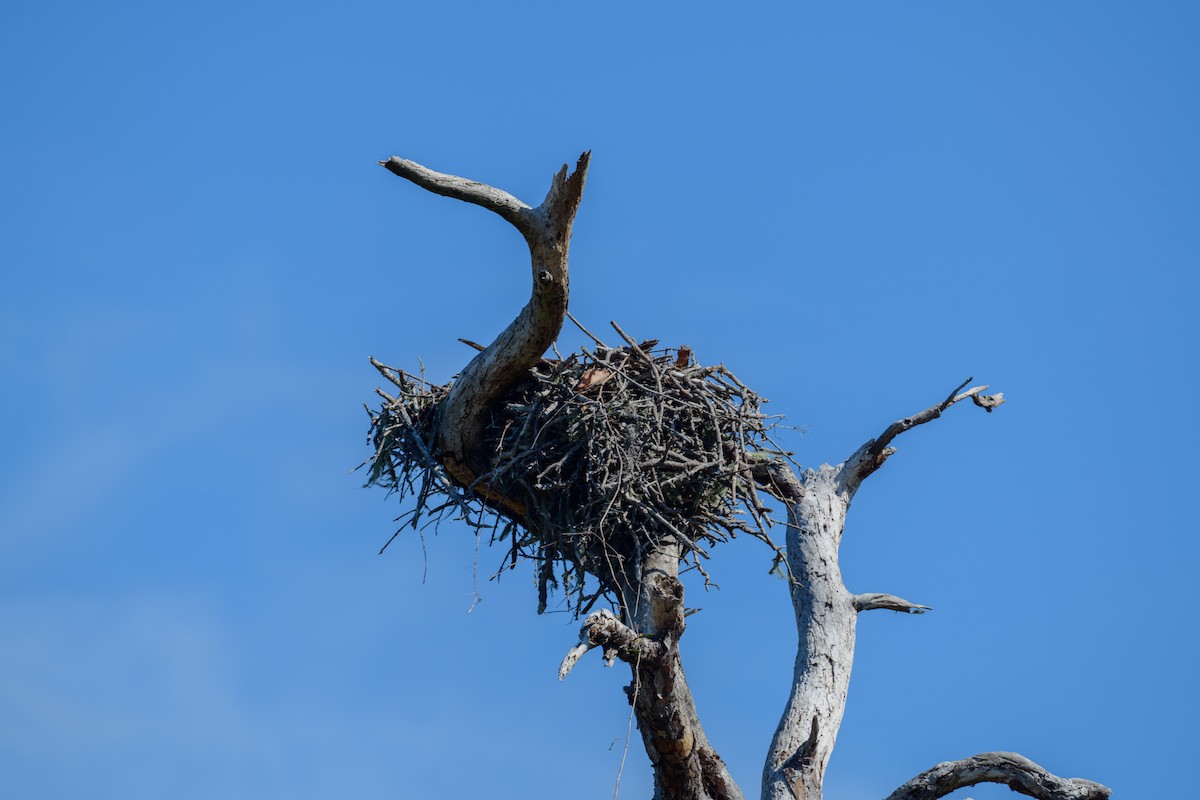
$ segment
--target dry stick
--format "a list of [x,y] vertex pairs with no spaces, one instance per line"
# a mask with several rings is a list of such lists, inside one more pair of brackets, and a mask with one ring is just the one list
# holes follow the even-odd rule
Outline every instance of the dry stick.
[[952,405],[959,401],[988,388],[986,385],[974,388],[959,396],[958,392],[968,385],[973,378],[969,377],[955,388],[943,402],[922,412],[889,425],[870,448],[871,452],[876,455],[880,454],[895,437],[908,430],[936,418]]
[[913,428],[938,418],[951,406],[963,400],[978,395],[989,387],[985,385],[975,386],[965,391],[961,391],[973,378],[969,378],[962,383],[942,402],[913,415],[894,422],[888,426],[878,438],[867,442],[851,455],[842,466],[841,472],[852,495],[861,483],[882,465],[895,451],[889,444],[899,435]]
[[586,335],[594,341],[598,346],[607,348],[607,345],[601,340],[593,334],[576,319],[568,310],[566,313],[567,318]]
[[[426,461],[426,475],[437,475],[436,481],[445,495],[460,508],[466,520],[470,523],[469,506],[448,483],[436,468],[437,463],[427,449],[422,438],[416,434],[415,427],[406,409],[402,403],[392,402],[389,406],[390,410],[399,415],[401,420],[408,430],[410,440],[415,441],[422,455]],[[417,515],[413,517],[412,524],[416,527],[420,509],[428,492],[429,482],[424,480],[418,501],[418,507],[415,511]],[[379,552],[382,554],[405,526],[402,525],[383,546]],[[424,541],[422,535],[422,545],[424,550]],[[380,394],[386,394],[377,389]]]
[[702,462],[689,461],[684,463],[676,462],[668,462],[663,465],[673,469],[687,468],[687,472],[681,472],[671,477],[663,479],[659,482],[659,486],[671,486],[691,477],[696,473],[708,468],[724,466],[721,462]]
[[619,335],[629,346],[634,352],[640,355],[647,360],[651,360],[649,356],[642,350],[637,342],[633,339],[614,321],[610,321],[610,325],[614,328]]
[[674,525],[662,516],[659,511],[648,505],[640,502],[635,501],[639,507],[650,514],[652,518],[662,525],[683,544],[692,550],[707,558],[708,554],[704,549],[699,547],[692,539],[684,534]]
[[396,375],[393,369],[384,365],[373,357],[369,357],[370,363],[389,381],[394,384],[399,388],[403,389],[404,385],[402,379]]
[[[721,587],[712,581],[710,576],[703,566],[699,558],[693,557],[692,560],[692,564],[703,577],[706,591],[714,587],[718,589]],[[694,609],[689,613],[693,613],[700,609]]]
[[[567,524],[583,529],[622,531],[629,526],[674,531],[691,552],[688,561],[705,557],[704,544],[726,541],[740,531],[749,533],[779,551],[763,528],[770,523],[759,511],[760,502],[744,485],[749,467],[744,452],[728,452],[728,446],[705,447],[710,429],[718,432],[721,440],[755,450],[765,431],[754,394],[741,395],[734,382],[722,378],[723,367],[668,369],[669,356],[656,357],[626,334],[627,348],[615,349],[600,345],[580,364],[577,356],[533,372],[534,383],[521,391],[520,401],[509,404],[510,419],[499,420],[492,434],[498,442],[499,465],[471,483],[501,485],[505,480],[535,496],[526,475],[562,486],[575,485],[588,493],[600,526],[584,517]],[[583,579],[589,571],[603,583],[594,596],[599,599],[606,586],[622,594],[619,577],[627,569],[620,551],[636,544],[629,533],[615,533],[559,547],[560,563]],[[730,469],[731,491],[700,515],[700,537],[684,535],[670,490],[691,482],[702,484],[705,470],[721,468],[714,455]],[[527,547],[562,540],[552,527],[558,518],[555,506],[545,509],[547,530],[515,537],[505,560],[522,557]],[[396,434],[405,444],[380,442],[380,454],[416,455],[416,467],[429,464],[428,452],[420,452],[417,440],[426,441],[415,428],[403,425]],[[609,370],[618,377],[589,398],[571,390],[578,375],[594,367]],[[401,401],[388,397],[389,409],[398,420],[408,408],[422,409],[423,398],[438,396],[439,387],[431,387],[433,394],[401,390]],[[450,502],[429,513],[459,505],[465,498],[449,486]],[[586,455],[570,453],[575,439],[586,441]],[[740,514],[749,514],[759,531],[738,519]],[[428,485],[428,492],[443,492],[442,484]],[[407,376],[402,373],[392,382],[404,386]],[[462,514],[475,525],[469,506]],[[640,451],[654,458],[630,458]],[[587,591],[579,590],[579,599],[588,599]],[[605,567],[594,573],[588,564]],[[392,483],[406,480],[398,473]]]
[[1060,777],[1046,771],[1043,767],[1016,753],[1004,752],[980,753],[970,758],[938,764],[907,782],[890,795],[887,800],[935,800],[959,789],[984,782],[1004,783],[1015,792],[1043,800],[1107,800],[1112,790],[1101,784],[1084,779]]
[[[660,385],[657,390],[647,386],[636,380],[620,365],[609,362],[605,362],[597,359],[597,363],[602,363],[606,368],[623,377],[631,384],[647,393],[656,393],[661,397],[665,397]],[[596,356],[585,349],[582,351],[596,359]]]
[[[627,343],[633,351],[642,357],[650,367],[653,373],[658,393],[662,396],[662,381],[656,361],[649,355],[614,321],[610,321],[610,324],[616,331]],[[657,414],[657,420],[661,428],[663,422],[660,408],[656,408]]]
[[[601,537],[602,551],[606,565],[614,579],[616,594],[623,610],[631,614],[630,619],[633,619],[629,598],[625,596],[624,580],[616,580],[617,571],[612,562],[612,557],[616,556],[621,563],[620,568],[622,576],[624,572],[624,559]],[[604,524],[617,500],[617,496],[614,492],[598,522],[598,527],[602,532]],[[611,425],[608,414],[608,409],[600,404],[598,411],[603,420],[605,426],[611,430]],[[609,471],[609,460],[605,458],[604,473],[606,479]],[[635,612],[639,598],[635,594],[633,608]]]

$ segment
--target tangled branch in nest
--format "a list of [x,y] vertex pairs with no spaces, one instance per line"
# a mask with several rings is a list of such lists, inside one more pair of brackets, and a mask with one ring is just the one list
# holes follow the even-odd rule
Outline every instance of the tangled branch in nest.
[[385,402],[371,414],[370,440],[375,447],[367,482],[415,499],[413,507],[400,518],[401,528],[455,516],[509,548],[504,565],[514,567],[521,558],[535,561],[540,612],[545,610],[550,589],[560,588],[574,613],[583,615],[602,597],[621,603],[622,587],[635,586],[641,553],[667,535],[683,545],[686,556],[709,579],[701,562],[710,547],[745,532],[766,542],[775,550],[776,569],[783,563],[782,554],[767,535],[771,522],[751,475],[754,466],[785,455],[769,439],[773,421],[760,411],[764,401],[723,367],[694,364],[688,347],[655,349],[656,341],[636,343],[617,328],[628,344],[614,348],[598,343],[559,361],[542,361],[505,399],[487,430],[488,451],[493,453],[490,470],[468,487],[453,483],[433,450],[440,403],[450,389],[371,360],[397,391],[394,396],[377,389]]

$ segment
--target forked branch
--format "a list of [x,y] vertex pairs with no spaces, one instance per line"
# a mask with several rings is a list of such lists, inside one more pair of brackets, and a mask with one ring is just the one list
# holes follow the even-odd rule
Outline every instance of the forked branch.
[[[783,461],[746,459],[730,472],[725,440],[745,449],[744,436],[715,435],[717,460],[681,461],[684,476],[712,466],[725,466],[722,480],[748,475],[787,506],[787,548],[776,552],[786,563],[799,636],[791,692],[764,766],[762,796],[768,800],[821,800],[825,772],[843,716],[853,659],[857,613],[880,608],[919,615],[930,608],[887,593],[851,594],[841,579],[838,549],[852,498],[862,482],[893,454],[892,442],[898,435],[939,417],[947,408],[968,398],[989,412],[1004,402],[1003,394],[985,395],[986,386],[967,388],[969,378],[932,407],[893,423],[839,465],[794,472]],[[419,463],[445,466],[451,501],[469,498],[472,491],[520,525],[539,519],[516,499],[486,485],[496,475],[496,447],[487,447],[485,433],[499,402],[529,374],[558,335],[568,310],[568,255],[572,226],[582,195],[590,156],[584,152],[573,173],[565,166],[555,174],[545,200],[536,208],[493,186],[433,171],[397,156],[379,163],[389,171],[429,191],[484,207],[511,223],[524,237],[531,253],[532,289],[529,303],[493,341],[479,350],[449,389],[423,406],[430,426],[419,437]],[[620,598],[618,615],[604,609],[589,615],[580,629],[580,639],[558,666],[561,680],[587,651],[601,647],[609,664],[618,658],[630,665],[633,680],[627,690],[645,746],[654,766],[655,796],[661,800],[743,800],[741,792],[705,734],[682,665],[679,647],[686,617],[678,568],[684,554],[703,554],[695,535],[704,525],[692,515],[690,525],[676,525],[654,507],[628,518],[635,534],[629,547],[602,552],[617,563],[589,573],[603,578]],[[984,753],[967,759],[939,764],[902,785],[887,800],[933,800],[980,782],[997,782],[1039,800],[1106,800],[1111,790],[1090,781],[1060,778],[1013,753]],[[659,370],[659,357],[617,328],[628,348],[604,350],[621,354],[621,365],[592,356],[593,367],[580,374],[575,395],[621,373],[625,358],[649,365],[656,396],[662,394],[664,376],[683,381],[690,362],[687,349],[679,349],[673,370]],[[735,380],[742,417],[758,422],[757,397]],[[566,543],[542,538],[541,559],[547,565]],[[591,530],[590,526],[559,527],[560,516],[540,518],[544,526],[572,533]],[[713,415],[715,431],[724,431],[707,399],[696,407]],[[403,389],[403,381],[375,361],[383,376]],[[655,479],[654,488],[671,487],[676,478]],[[667,429],[657,402],[657,429]],[[761,510],[754,500],[746,508],[755,517]],[[668,462],[654,451],[655,464]],[[565,456],[548,466],[561,468]],[[415,429],[405,418],[407,436]]]
[[[840,466],[825,465],[796,474],[780,461],[756,468],[753,476],[788,507],[787,560],[792,581],[791,592],[799,636],[792,690],[764,765],[763,790],[764,800],[815,800],[821,797],[825,770],[834,746],[844,710],[853,660],[857,615],[864,610],[886,609],[918,615],[930,608],[884,593],[851,594],[842,582],[838,551],[851,501],[862,480],[879,467],[893,451],[889,444],[901,433],[938,417],[950,406],[965,399],[981,397],[986,385],[964,390],[970,378],[935,406],[890,425],[878,438],[870,440]],[[991,407],[1001,404],[1001,394],[987,400]]]
[[1033,762],[1016,753],[1000,752],[989,752],[961,760],[941,763],[908,781],[889,796],[886,800],[936,800],[961,788],[987,782],[1006,784],[1015,792],[1042,800],[1104,800],[1112,794],[1109,788],[1098,783],[1078,778],[1062,778],[1052,774]]
[[962,391],[973,378],[969,378],[951,392],[945,400],[916,414],[897,421],[888,426],[879,437],[868,441],[846,461],[843,467],[843,478],[847,490],[853,495],[862,481],[879,468],[896,450],[889,445],[897,436],[913,428],[936,419],[951,406],[969,398],[989,412],[1005,402],[1003,394],[983,395],[988,386],[982,385]]
[[433,193],[481,206],[496,213],[511,223],[527,236],[537,225],[535,210],[509,193],[486,184],[432,170],[412,161],[393,156],[379,164],[398,176],[404,178]]
[[[590,154],[583,153],[573,173],[564,165],[553,179],[544,203],[534,209],[506,192],[482,183],[432,170],[396,156],[379,163],[393,173],[430,191],[484,207],[505,218],[519,230],[529,246],[532,264],[532,291],[530,301],[504,331],[466,366],[443,401],[436,445],[448,473],[461,486],[471,486],[487,469],[488,454],[483,446],[483,432],[496,402],[523,377],[552,344],[561,329],[568,305],[568,252],[573,221],[582,196]],[[486,486],[476,490],[518,517],[523,511],[502,497],[490,495]]]

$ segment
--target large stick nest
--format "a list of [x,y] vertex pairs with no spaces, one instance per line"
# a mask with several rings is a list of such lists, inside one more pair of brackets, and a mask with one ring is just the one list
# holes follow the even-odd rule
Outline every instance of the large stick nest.
[[454,517],[508,546],[505,567],[526,559],[535,561],[540,612],[545,610],[550,590],[561,587],[568,608],[581,615],[603,597],[621,605],[622,589],[635,586],[642,553],[669,536],[682,545],[685,556],[709,580],[702,563],[710,547],[745,532],[772,545],[778,569],[783,559],[767,533],[771,523],[752,476],[755,467],[784,455],[768,436],[775,421],[760,411],[764,401],[722,366],[697,365],[687,347],[655,349],[655,341],[636,344],[621,332],[628,346],[584,348],[564,360],[543,360],[502,400],[486,432],[486,451],[491,453],[491,469],[469,486],[456,485],[442,466],[434,447],[439,405],[451,389],[373,361],[396,389],[395,396],[377,389],[385,402],[371,414],[370,442],[374,445],[368,481],[414,501],[399,519],[401,530]]

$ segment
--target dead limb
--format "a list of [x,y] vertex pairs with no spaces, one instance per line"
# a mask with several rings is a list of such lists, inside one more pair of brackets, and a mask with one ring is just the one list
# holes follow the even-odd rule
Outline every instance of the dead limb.
[[509,193],[486,184],[432,170],[412,161],[394,156],[378,163],[394,174],[410,181],[420,187],[437,194],[477,205],[492,211],[507,220],[527,236],[536,231],[537,223],[535,210]]
[[791,595],[799,636],[791,693],[769,751],[763,773],[764,800],[808,800],[822,797],[824,774],[834,746],[844,710],[853,660],[858,612],[876,608],[921,614],[929,608],[886,593],[851,594],[842,581],[838,552],[850,503],[860,484],[894,452],[890,445],[897,435],[936,418],[954,403],[978,396],[988,387],[980,386],[963,391],[970,378],[935,406],[889,425],[878,438],[870,440],[841,465],[809,469],[798,475],[780,460],[754,466],[755,479],[788,506],[786,556],[792,580]]
[[[379,163],[393,173],[435,193],[478,205],[498,214],[516,227],[529,245],[532,267],[532,291],[530,301],[504,331],[468,364],[453,385],[442,405],[437,444],[447,472],[462,486],[469,486],[487,470],[487,454],[483,445],[485,429],[495,403],[525,375],[551,345],[561,329],[568,302],[568,252],[573,221],[582,196],[590,154],[582,154],[572,174],[565,165],[554,177],[544,203],[534,209],[506,192],[478,182],[430,170],[414,162],[395,157]],[[503,498],[492,499],[503,505]]]
[[922,614],[933,609],[927,606],[912,603],[894,595],[878,593],[856,594],[853,599],[854,608],[858,611],[884,609],[913,614]]
[[869,440],[843,464],[843,474],[847,489],[853,494],[865,479],[880,467],[896,451],[889,444],[900,434],[938,418],[943,412],[956,403],[969,398],[989,412],[1004,402],[1003,394],[987,395],[981,393],[989,388],[986,384],[961,391],[973,378],[968,378],[953,391],[940,403],[915,414],[892,423],[875,439]]
[[639,634],[624,624],[609,610],[602,609],[590,614],[581,625],[579,644],[572,648],[563,659],[558,671],[559,681],[563,680],[582,656],[591,649],[598,647],[603,648],[605,664],[610,666],[617,658],[632,665],[644,660],[648,663],[662,657],[662,645]]
[[791,578],[790,593],[799,635],[791,690],[764,764],[762,794],[764,800],[820,799],[825,771],[834,747],[844,711],[853,660],[857,612],[852,594],[844,587],[837,554],[851,498],[839,479],[840,469],[826,465],[797,477],[786,465],[776,463],[768,473],[788,507],[788,523],[785,549]]
[[1062,778],[1054,775],[1019,754],[1004,752],[989,752],[960,760],[941,763],[911,779],[890,795],[886,800],[936,800],[961,788],[987,782],[1006,784],[1015,792],[1042,800],[1104,800],[1110,796],[1111,790],[1101,784],[1078,778]]
[[[572,174],[565,166],[555,175],[545,201],[535,209],[495,187],[434,171],[397,157],[380,164],[426,190],[487,208],[511,223],[524,237],[531,253],[532,290],[529,302],[510,325],[474,357],[451,387],[410,386],[403,375],[376,363],[384,377],[401,390],[373,420],[372,481],[417,494],[420,506],[433,490],[429,474],[416,489],[406,465],[429,466],[446,485],[433,487],[453,500],[472,497],[508,517],[512,557],[531,552],[539,564],[540,607],[544,609],[555,559],[571,559],[563,574],[598,577],[602,587],[575,605],[585,611],[605,592],[619,600],[619,615],[605,610],[590,614],[558,670],[561,680],[587,651],[600,646],[609,662],[619,658],[631,666],[629,698],[654,769],[655,796],[664,800],[741,800],[742,795],[704,733],[680,660],[679,643],[686,624],[679,562],[689,556],[698,567],[706,545],[755,529],[734,514],[744,511],[764,535],[769,519],[749,476],[787,506],[787,544],[775,554],[785,559],[799,636],[792,690],[764,766],[763,796],[772,800],[821,800],[824,773],[841,723],[853,659],[857,613],[877,608],[919,614],[930,609],[890,594],[850,594],[841,578],[838,551],[851,499],[861,484],[894,453],[893,439],[968,398],[989,413],[1004,402],[1003,394],[985,395],[986,385],[967,389],[969,378],[936,405],[893,423],[839,465],[796,473],[777,460],[754,395],[722,368],[693,368],[690,348],[656,354],[653,340],[639,342],[614,325],[627,347],[608,348],[589,332],[597,352],[583,351],[583,360],[542,361],[567,316],[569,241],[589,161],[585,152]],[[1103,800],[1110,790],[1089,781],[1058,778],[1016,754],[990,753],[936,766],[900,787],[888,800],[934,800],[964,786],[994,780],[1040,800]],[[598,435],[631,445],[601,450],[597,458],[573,460]],[[545,430],[558,431],[558,449],[534,447]],[[513,442],[532,442],[523,452],[508,451]],[[529,440],[526,435],[537,421],[545,423]]]

